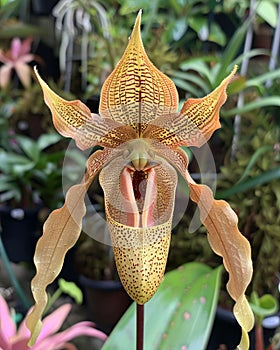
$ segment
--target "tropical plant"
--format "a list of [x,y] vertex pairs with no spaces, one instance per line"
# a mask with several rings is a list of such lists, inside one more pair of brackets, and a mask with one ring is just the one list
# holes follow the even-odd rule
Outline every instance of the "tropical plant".
[[[172,78],[175,84],[189,95],[200,97],[206,94],[222,81],[226,75],[235,64],[239,65],[245,60],[261,55],[269,55],[269,51],[262,49],[250,49],[240,55],[240,51],[251,20],[250,18],[237,29],[232,37],[223,50],[214,54],[202,55],[196,55],[181,62],[179,66],[180,70],[168,70],[167,72]],[[280,69],[276,69],[272,71],[263,70],[262,74],[251,71],[251,76],[247,75],[245,76],[241,75],[235,80],[229,90],[229,94],[255,89],[257,95],[254,101],[250,101],[240,108],[240,107],[233,108],[224,112],[223,115],[228,116],[233,116],[238,113],[242,114],[248,111],[266,106],[274,105],[279,106],[279,101],[278,96],[265,96],[266,89],[265,85],[268,80],[273,80],[279,78],[280,74]]]
[[53,133],[41,135],[38,140],[34,140],[29,137],[23,135],[13,134],[8,135],[8,140],[1,140],[0,151],[0,201],[7,204],[24,208],[41,205],[42,201],[48,207],[52,209],[57,207],[62,198],[61,187],[61,177],[62,173],[59,164],[64,159],[64,152],[59,150],[54,151],[50,151],[50,147],[58,143],[61,139],[60,135]]
[[264,21],[268,23],[272,28],[276,27],[278,13],[277,15],[277,4],[279,4],[279,0],[257,0],[253,2],[246,0],[241,2],[237,0],[230,0],[223,3],[223,7],[225,12],[230,13],[235,12],[239,18],[244,18],[248,12],[249,9],[252,3],[255,5],[253,9],[257,18],[256,20],[257,24]]
[[41,325],[40,319],[46,303],[46,287],[60,271],[66,251],[75,244],[80,234],[85,213],[84,197],[96,174],[101,171],[99,178],[104,192],[106,215],[111,236],[118,272],[124,287],[137,304],[138,329],[141,334],[137,338],[138,349],[143,349],[143,318],[144,304],[150,300],[157,290],[163,277],[169,248],[177,177],[176,168],[189,186],[191,199],[199,206],[201,220],[208,230],[208,236],[212,249],[224,258],[224,265],[230,276],[228,290],[235,303],[234,312],[243,330],[240,349],[247,350],[249,346],[248,332],[253,326],[254,321],[252,312],[245,296],[245,291],[250,281],[252,273],[250,246],[248,242],[238,229],[236,215],[226,201],[215,201],[211,190],[207,186],[196,184],[188,172],[188,156],[179,146],[195,146],[199,147],[205,143],[219,126],[219,111],[226,99],[226,89],[236,71],[236,66],[213,92],[201,99],[188,99],[178,114],[178,93],[172,81],[152,65],[143,47],[140,32],[141,11],[138,16],[127,48],[120,62],[104,83],[101,94],[100,115],[94,114],[80,101],[66,101],[53,92],[36,71],[37,76],[43,91],[45,100],[52,112],[55,126],[62,135],[72,137],[80,149],[85,149],[99,145],[104,148],[91,154],[87,162],[87,169],[82,183],[72,186],[67,193],[65,205],[51,213],[44,226],[44,232],[37,245],[35,255],[35,261],[37,272],[32,282],[32,287],[35,305],[32,311],[27,317],[26,322],[32,333],[30,344],[33,345],[40,333]]
[[73,69],[74,59],[74,53],[79,52],[78,56],[81,63],[81,86],[82,90],[86,89],[88,66],[88,60],[90,56],[90,51],[94,50],[95,46],[94,43],[90,45],[90,38],[89,33],[94,31],[98,33],[99,37],[98,41],[104,41],[109,54],[112,60],[113,55],[110,49],[110,45],[109,22],[106,10],[101,2],[96,0],[87,0],[83,1],[73,0],[60,0],[52,11],[55,18],[56,31],[60,41],[59,55],[60,71],[64,78],[64,87],[66,91],[70,91],[73,74]]

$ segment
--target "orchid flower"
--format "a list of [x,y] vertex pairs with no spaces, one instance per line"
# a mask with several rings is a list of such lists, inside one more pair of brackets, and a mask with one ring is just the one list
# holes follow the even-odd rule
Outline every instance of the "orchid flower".
[[127,47],[119,63],[104,83],[101,93],[99,115],[91,113],[87,106],[78,100],[66,101],[53,92],[36,72],[45,100],[51,111],[54,125],[59,133],[66,137],[74,139],[78,147],[83,150],[99,145],[104,148],[93,153],[87,161],[87,169],[81,184],[74,185],[68,190],[64,206],[52,212],[45,223],[43,233],[37,245],[34,261],[38,270],[32,282],[32,288],[35,304],[33,311],[28,316],[26,322],[32,332],[31,345],[39,334],[41,327],[40,319],[47,301],[46,286],[54,280],[61,269],[66,251],[76,243],[82,227],[82,219],[86,211],[84,200],[86,192],[97,173],[104,192],[106,217],[111,237],[118,273],[127,293],[141,306],[152,298],[160,284],[164,274],[170,241],[175,193],[178,172],[182,175],[190,189],[190,198],[198,205],[201,220],[208,230],[208,239],[213,250],[222,257],[224,265],[229,274],[228,291],[235,302],[234,313],[243,330],[239,349],[248,349],[249,343],[247,332],[253,327],[254,318],[244,293],[252,277],[252,266],[250,245],[244,236],[238,231],[236,215],[227,202],[214,199],[212,191],[205,185],[195,183],[188,172],[188,158],[180,146],[200,146],[206,143],[216,129],[220,127],[219,112],[226,99],[226,89],[236,71],[236,66],[213,92],[203,98],[187,100],[178,113],[178,95],[174,83],[151,63],[144,49],[140,32],[141,10],[138,15]]
[[53,350],[66,349],[77,350],[77,348],[68,341],[76,337],[84,335],[98,338],[104,341],[106,340],[107,336],[100,331],[93,328],[94,324],[92,322],[82,321],[59,333],[56,333],[61,327],[71,309],[71,304],[64,304],[47,316],[43,321],[41,333],[37,340],[36,344],[30,348],[28,347],[28,343],[30,336],[30,332],[26,326],[25,322],[22,322],[17,330],[16,325],[11,316],[9,308],[4,298],[0,294],[0,350]]
[[30,53],[32,40],[30,37],[22,41],[18,38],[13,38],[11,43],[11,47],[6,53],[0,48],[0,60],[3,64],[0,68],[0,87],[5,88],[9,83],[13,69],[14,69],[24,87],[30,86],[31,80],[31,75],[32,71],[30,66],[26,63],[39,59],[34,54]]

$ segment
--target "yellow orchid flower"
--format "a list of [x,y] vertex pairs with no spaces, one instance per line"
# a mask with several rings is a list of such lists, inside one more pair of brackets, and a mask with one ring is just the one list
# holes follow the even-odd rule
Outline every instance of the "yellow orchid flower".
[[46,286],[52,282],[60,272],[66,252],[77,242],[82,226],[82,219],[85,214],[84,196],[96,174],[100,171],[100,182],[104,191],[106,216],[111,237],[118,272],[124,287],[128,293],[138,304],[142,305],[152,298],[160,284],[164,274],[169,247],[177,177],[177,171],[184,177],[190,189],[190,197],[199,207],[201,220],[208,230],[208,239],[213,250],[222,257],[224,265],[229,274],[228,291],[235,302],[234,313],[242,329],[242,337],[239,348],[245,350],[249,347],[248,331],[253,327],[254,319],[245,295],[245,291],[252,277],[252,269],[250,245],[237,228],[237,216],[225,201],[214,199],[212,192],[207,186],[196,184],[188,173],[188,158],[179,146],[200,146],[206,143],[216,129],[220,127],[219,110],[226,100],[226,89],[236,71],[237,67],[221,83],[216,89],[204,98],[187,100],[178,113],[178,95],[174,83],[151,63],[143,47],[140,31],[141,12],[140,10],[127,47],[119,63],[104,83],[101,93],[99,115],[93,113],[80,101],[66,101],[53,92],[36,72],[37,77],[44,93],[44,98],[52,113],[53,122],[58,132],[64,136],[73,138],[79,148],[83,150],[98,145],[104,147],[89,157],[83,182],[70,188],[67,194],[64,206],[51,213],[44,226],[43,234],[38,242],[34,259],[38,271],[32,282],[32,290],[35,301],[34,309],[27,317],[26,322],[32,334],[30,344],[34,343],[41,329],[41,317],[47,301]]

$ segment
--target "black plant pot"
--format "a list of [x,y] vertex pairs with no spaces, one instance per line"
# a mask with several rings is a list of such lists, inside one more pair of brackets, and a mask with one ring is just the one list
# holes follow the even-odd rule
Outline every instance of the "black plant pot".
[[219,307],[217,309],[215,318],[212,330],[206,350],[217,350],[221,344],[224,344],[228,350],[236,349],[236,347],[239,343],[241,336],[241,331],[240,327],[235,318],[232,312]]
[[[212,330],[206,350],[217,350],[221,344],[226,345],[226,349],[231,350],[235,349],[239,343],[241,336],[241,329],[234,316],[232,312],[219,307],[217,309],[215,318]],[[274,334],[276,329],[280,324],[280,317],[276,316],[274,317],[278,317],[278,324],[270,322],[270,326],[263,327],[263,332],[265,349],[270,344],[270,340]],[[255,331],[254,329],[249,333],[250,343],[250,350],[255,350]],[[264,323],[269,325],[269,322]]]
[[33,14],[43,16],[47,16],[51,14],[53,7],[57,4],[58,0],[32,0],[32,10]]
[[17,263],[23,261],[28,262],[32,262],[36,244],[39,236],[38,233],[39,222],[38,217],[39,209],[24,210],[20,208],[7,208],[0,208],[1,236],[3,244],[7,254],[10,261]]
[[85,302],[88,308],[88,316],[92,321],[96,323],[97,327],[106,333],[109,334],[112,330],[123,314],[128,308],[132,301],[124,289],[120,281],[108,280],[93,280],[82,275],[79,275],[79,283],[85,295]]

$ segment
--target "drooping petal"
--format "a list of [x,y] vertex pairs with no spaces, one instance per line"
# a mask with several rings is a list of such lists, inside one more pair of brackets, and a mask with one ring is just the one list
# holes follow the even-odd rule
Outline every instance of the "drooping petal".
[[83,150],[98,145],[105,147],[118,147],[121,143],[126,141],[135,137],[135,133],[133,129],[107,118],[104,118],[96,114],[91,114],[89,108],[79,100],[67,101],[59,96],[54,92],[50,88],[39,75],[35,68],[35,72],[44,94],[45,101],[52,113],[53,123],[58,132],[65,137],[70,137],[74,139],[78,147]]
[[38,338],[38,342],[39,342],[44,339],[55,333],[60,329],[63,324],[63,323],[71,310],[72,307],[71,304],[64,304],[54,311],[49,315],[43,319],[42,324],[42,330]]
[[242,329],[242,338],[238,350],[248,350],[249,346],[249,341],[248,332],[254,327],[254,316],[247,300],[245,296],[245,292],[251,280],[253,271],[251,257],[251,250],[250,245],[246,238],[242,235],[238,229],[238,220],[237,216],[228,203],[222,200],[215,200],[212,192],[207,186],[196,184],[188,173],[186,165],[188,161],[183,151],[177,150],[178,151],[164,152],[165,157],[178,169],[189,185],[191,198],[198,206],[200,210],[200,217],[208,232],[208,240],[214,252],[222,257],[224,265],[229,274],[229,280],[227,286],[228,292],[235,302],[233,311],[236,318]]
[[11,77],[12,70],[13,68],[12,64],[8,63],[6,64],[1,66],[0,69],[0,87],[3,88],[7,87],[10,81]]
[[[198,185],[189,180],[190,191],[191,199],[198,204],[202,216],[206,216],[203,222],[208,231],[208,239],[211,246],[215,253],[222,256],[224,265],[229,274],[229,280],[227,286],[228,292],[235,302],[233,311],[236,318],[242,329],[242,339],[239,348],[241,350],[245,350],[249,348],[249,338],[247,333],[254,327],[254,316],[247,300],[245,296],[245,292],[251,280],[253,271],[252,266],[250,245],[246,238],[239,232],[237,225],[238,220],[236,215],[227,202],[220,200],[214,200],[211,190],[204,185]],[[205,207],[210,205],[212,202],[212,207],[209,212],[205,212]]]
[[34,344],[41,330],[42,325],[41,318],[47,302],[46,286],[53,282],[61,270],[66,252],[75,244],[80,235],[82,224],[82,219],[85,213],[84,197],[88,188],[96,175],[100,170],[109,158],[112,152],[107,149],[95,152],[88,160],[88,171],[83,182],[70,188],[67,193],[65,203],[62,208],[56,210],[51,213],[44,225],[43,234],[37,243],[34,260],[37,272],[31,283],[32,292],[35,301],[35,305],[32,310],[27,316],[25,321],[28,328],[31,332],[30,345]]
[[4,52],[1,48],[0,51],[0,62],[5,64],[7,63],[11,63],[11,61],[9,57],[8,57],[6,52]]
[[[174,202],[177,179],[176,171],[162,158],[155,158],[154,161],[160,165],[153,168],[151,181],[144,181],[143,189],[141,181],[131,185],[127,184],[124,189],[123,182],[119,180],[123,174],[124,162],[123,157],[118,157],[111,162],[101,171],[100,182],[104,192],[105,200],[106,215],[113,246],[117,269],[124,287],[129,295],[139,304],[144,304],[154,295],[162,279],[165,269],[169,249]],[[138,227],[132,226],[130,216],[139,217]],[[149,177],[149,172],[142,174],[138,172],[137,176]],[[132,181],[131,177],[126,177],[125,181]],[[131,206],[127,201],[132,198]],[[129,194],[129,188],[132,192],[134,186],[134,192]],[[152,194],[155,190],[156,196]]]
[[16,331],[16,326],[11,317],[9,308],[4,298],[3,298],[0,293],[0,346],[4,349],[10,350],[11,346],[10,345],[10,341],[9,339],[15,335]]
[[131,125],[137,130],[137,134],[141,134],[142,130],[138,130],[140,122],[143,129],[145,124],[149,122],[164,112],[173,112],[177,110],[178,106],[178,94],[175,86],[171,79],[158,70],[151,62],[148,57],[143,46],[140,32],[141,10],[137,17],[134,28],[127,47],[119,63],[104,83],[101,93],[100,109],[99,110],[102,115],[106,112],[106,116],[111,118],[126,125]]
[[16,62],[14,67],[17,74],[20,80],[24,87],[29,87],[31,83],[31,69],[27,64],[20,61],[19,61],[17,62]]
[[226,89],[233,77],[237,69],[236,65],[231,73],[226,77],[216,89],[208,95],[203,98],[199,98],[195,99],[191,98],[186,101],[179,113],[166,114],[158,118],[149,125],[145,131],[143,137],[155,139],[173,148],[177,147],[181,145],[188,146],[194,146],[199,147],[206,143],[216,129],[220,128],[219,114],[221,106],[225,103],[227,97],[226,93]]

